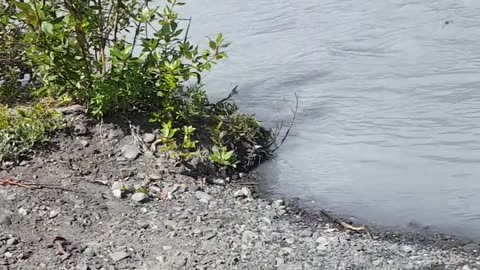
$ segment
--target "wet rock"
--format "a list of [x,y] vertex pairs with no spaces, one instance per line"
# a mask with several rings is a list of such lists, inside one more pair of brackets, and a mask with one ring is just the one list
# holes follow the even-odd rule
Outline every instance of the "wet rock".
[[142,192],[136,192],[136,193],[132,195],[131,199],[137,202],[144,202],[148,200],[148,195]]
[[282,206],[284,206],[284,201],[282,200],[277,200],[273,202],[273,206],[278,208]]
[[238,190],[234,193],[234,197],[237,198],[241,198],[241,197],[245,198],[250,198],[252,197],[252,193],[250,189],[247,187],[243,187],[242,189]]
[[110,254],[110,259],[111,257],[112,261],[117,262],[127,258],[130,257],[129,253],[125,251],[118,251]]
[[121,150],[123,157],[130,161],[132,161],[136,159],[140,154],[141,153],[137,146],[132,144],[127,144],[122,147]]
[[478,252],[480,249],[480,245],[476,243],[470,243],[465,245],[461,248],[465,251],[470,252]]
[[155,134],[149,133],[145,133],[143,136],[143,141],[146,143],[150,143],[154,142],[156,138]]
[[201,191],[196,191],[195,195],[196,197],[200,202],[208,204],[213,198],[213,197],[205,192]]
[[6,226],[10,226],[12,223],[12,221],[9,215],[5,214],[0,214],[0,226],[4,225]]

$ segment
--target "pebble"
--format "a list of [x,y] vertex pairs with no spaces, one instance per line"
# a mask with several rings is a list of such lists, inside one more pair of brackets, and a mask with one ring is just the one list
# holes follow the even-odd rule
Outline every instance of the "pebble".
[[12,223],[12,221],[9,215],[3,214],[1,214],[0,217],[0,227],[1,225],[10,226]]
[[83,123],[77,123],[76,125],[75,123],[74,130],[74,134],[77,135],[83,135],[87,134],[87,130],[88,132],[86,125]]
[[115,190],[119,189],[117,190],[127,189],[126,185],[122,182],[118,181],[116,181],[112,184],[111,189],[111,190]]
[[6,245],[9,247],[17,244],[18,242],[19,241],[15,238],[11,238],[6,241]]
[[413,248],[407,245],[405,245],[401,247],[401,250],[406,253],[411,253],[413,252]]
[[248,231],[244,231],[242,235],[242,240],[243,242],[248,244],[249,243],[253,242],[258,236],[254,232],[250,231],[246,230]]
[[465,265],[460,269],[463,270],[470,270],[472,269],[468,266],[470,265]]
[[160,180],[162,177],[158,174],[150,174],[149,177],[151,180]]
[[213,197],[205,192],[201,191],[196,191],[195,195],[196,197],[200,202],[208,204],[210,200],[214,199],[213,198]]
[[149,133],[145,133],[143,136],[143,141],[146,143],[150,143],[154,142],[156,138],[155,134]]
[[250,189],[247,187],[243,187],[242,189],[238,190],[234,193],[234,197],[236,198],[245,197],[250,198],[252,197],[252,193]]
[[312,231],[307,229],[308,230],[304,230],[300,231],[299,235],[302,237],[312,237],[313,233]]
[[49,213],[49,218],[53,219],[54,218],[58,216],[59,215],[59,211],[57,210],[51,210]]
[[137,192],[132,195],[131,199],[137,202],[144,202],[148,199],[148,195],[142,192]]
[[116,189],[112,191],[113,196],[118,199],[121,199],[123,197],[123,193],[122,190],[118,189]]
[[28,211],[27,210],[23,208],[19,208],[18,211],[18,213],[24,216],[28,215]]
[[277,200],[273,202],[273,206],[275,207],[279,207],[284,205],[284,201],[282,200]]
[[81,145],[84,147],[88,147],[89,145],[89,141],[85,140],[80,140]]
[[127,160],[132,161],[136,159],[140,154],[140,151],[136,145],[130,144],[126,144],[128,145],[124,145],[121,149],[121,151],[123,155]]
[[125,251],[119,251],[110,254],[110,258],[115,262],[117,262],[127,258],[130,257],[129,253],[128,253]]

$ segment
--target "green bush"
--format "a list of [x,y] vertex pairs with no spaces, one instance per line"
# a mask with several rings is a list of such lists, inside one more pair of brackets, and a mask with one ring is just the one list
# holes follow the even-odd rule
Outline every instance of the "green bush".
[[149,8],[149,0],[81,0],[19,1],[7,0],[10,12],[1,19],[22,29],[22,54],[41,79],[41,87],[35,90],[35,95],[70,99],[85,104],[92,115],[99,118],[109,114],[131,110],[141,110],[152,114],[151,122],[158,123],[162,128],[162,151],[186,161],[206,151],[210,162],[222,168],[250,168],[268,156],[273,139],[270,132],[262,128],[255,118],[239,113],[235,105],[226,100],[215,104],[209,103],[206,93],[202,89],[202,74],[228,55],[224,51],[228,46],[221,34],[207,42],[203,50],[188,40],[190,20],[181,19],[175,9],[185,4],[176,0],[167,0],[164,8]]
[[20,156],[27,153],[35,144],[47,142],[53,132],[66,126],[65,125],[62,115],[44,105],[38,104],[33,107],[17,107],[15,111],[9,110],[7,106],[0,106],[0,164],[6,161],[16,160]]

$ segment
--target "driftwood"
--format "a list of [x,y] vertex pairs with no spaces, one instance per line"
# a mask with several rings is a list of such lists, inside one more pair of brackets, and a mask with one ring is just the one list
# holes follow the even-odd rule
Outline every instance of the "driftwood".
[[325,216],[335,223],[342,227],[344,229],[349,230],[353,232],[360,233],[364,233],[368,234],[371,238],[374,238],[374,235],[370,229],[367,228],[369,227],[363,226],[354,226],[343,221],[338,218],[335,217],[331,214],[324,210],[320,210],[321,214]]

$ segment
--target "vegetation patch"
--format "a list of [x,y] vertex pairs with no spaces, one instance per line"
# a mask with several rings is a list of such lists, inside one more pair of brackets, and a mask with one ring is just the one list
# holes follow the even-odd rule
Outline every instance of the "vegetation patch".
[[50,108],[45,105],[39,104],[32,107],[17,107],[15,111],[9,110],[7,106],[0,106],[0,164],[6,161],[10,161],[18,159],[19,157],[28,153],[34,145],[46,142],[50,139],[50,135],[54,132],[65,127],[65,122],[61,114]]
[[[134,110],[151,114],[150,122],[157,124],[160,130],[159,150],[170,157],[188,162],[199,157],[217,171],[249,170],[270,156],[275,139],[271,131],[263,128],[258,120],[253,116],[242,114],[230,99],[236,92],[236,87],[228,97],[216,103],[211,103],[203,89],[202,74],[209,71],[217,62],[227,57],[226,50],[229,45],[221,34],[207,40],[203,47],[189,41],[190,19],[182,19],[176,10],[185,4],[176,0],[167,0],[164,7],[155,7],[147,0],[102,0],[90,1],[80,0],[22,1],[6,0],[3,9],[0,35],[3,40],[11,39],[11,32],[15,33],[13,40],[5,44],[9,61],[16,72],[24,73],[28,69],[33,74],[29,81],[38,82],[37,87],[32,87],[28,96],[36,98],[50,97],[56,100],[78,103],[87,106],[90,115],[99,119],[112,114],[120,114]],[[9,75],[9,68],[3,66],[0,73],[7,85],[15,85],[17,75]],[[20,95],[10,87],[0,93],[0,100],[10,100]]]

